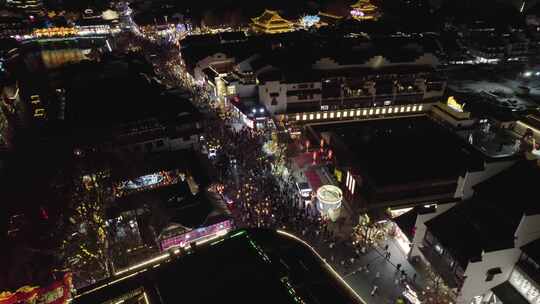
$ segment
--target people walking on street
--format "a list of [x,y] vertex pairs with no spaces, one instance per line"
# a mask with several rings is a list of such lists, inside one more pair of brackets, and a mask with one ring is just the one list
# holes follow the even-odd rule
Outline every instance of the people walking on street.
[[374,285],[372,290],[371,292],[371,296],[374,296],[376,293],[378,289],[378,286],[376,285]]

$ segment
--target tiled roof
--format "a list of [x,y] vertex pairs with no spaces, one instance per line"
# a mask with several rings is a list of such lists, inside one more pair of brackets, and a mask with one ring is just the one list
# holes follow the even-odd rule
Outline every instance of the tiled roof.
[[530,186],[529,181],[538,180],[540,176],[540,168],[534,164],[525,161],[521,161],[499,174],[476,186],[473,198],[460,204],[426,223],[429,230],[442,245],[446,249],[450,251],[455,259],[464,267],[472,260],[480,259],[483,252],[495,251],[514,247],[514,234],[524,214],[540,214],[540,207],[537,203],[536,196],[536,189]]

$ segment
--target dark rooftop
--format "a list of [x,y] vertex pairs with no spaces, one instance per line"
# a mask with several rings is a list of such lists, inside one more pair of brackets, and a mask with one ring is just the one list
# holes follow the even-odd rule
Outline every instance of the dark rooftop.
[[396,119],[314,126],[315,130],[319,133],[329,132],[333,133],[332,141],[337,140],[337,145],[344,147],[344,157],[339,160],[354,167],[364,176],[368,176],[371,182],[380,187],[433,180],[455,179],[469,168],[479,165],[478,161],[465,147],[462,141],[427,117],[412,117]]
[[97,304],[119,299],[125,295],[141,289],[145,292],[149,303],[239,303],[299,303],[300,300],[306,303],[363,303],[329,269],[319,256],[307,246],[293,238],[268,230],[240,230],[229,234],[221,240],[199,245],[192,251],[149,264],[143,273],[126,273],[79,290],[74,303],[81,304]]
[[540,239],[537,239],[521,247],[522,250],[526,255],[537,263],[540,264]]
[[471,199],[460,204],[426,223],[429,230],[442,245],[446,249],[450,251],[455,259],[464,267],[472,260],[479,260],[482,253],[510,248],[514,247],[514,238],[516,230],[523,216],[540,213],[540,209],[535,198],[537,195],[536,190],[529,182],[540,179],[540,169],[533,163],[521,161],[499,174],[476,186],[474,195]]

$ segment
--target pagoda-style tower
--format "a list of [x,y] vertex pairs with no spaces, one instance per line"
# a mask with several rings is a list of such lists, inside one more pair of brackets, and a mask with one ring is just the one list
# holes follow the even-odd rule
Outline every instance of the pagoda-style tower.
[[355,19],[360,21],[367,20],[377,20],[381,15],[378,7],[372,4],[370,0],[358,0],[355,4],[351,5],[351,16]]
[[279,15],[277,11],[269,10],[265,10],[261,16],[252,18],[251,28],[252,26],[253,31],[260,33],[267,33],[271,34],[276,33],[280,33],[292,31],[294,30],[293,23],[283,18]]

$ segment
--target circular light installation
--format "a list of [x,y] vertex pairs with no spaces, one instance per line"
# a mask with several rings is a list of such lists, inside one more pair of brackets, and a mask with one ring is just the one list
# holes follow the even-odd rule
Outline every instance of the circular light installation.
[[339,217],[343,196],[342,190],[338,187],[333,185],[322,185],[317,191],[317,197],[318,201],[317,206],[319,210],[322,214],[328,216],[333,222]]
[[343,196],[342,191],[339,187],[332,185],[322,185],[317,191],[317,198],[321,207],[322,211],[325,211],[337,209],[341,206]]

